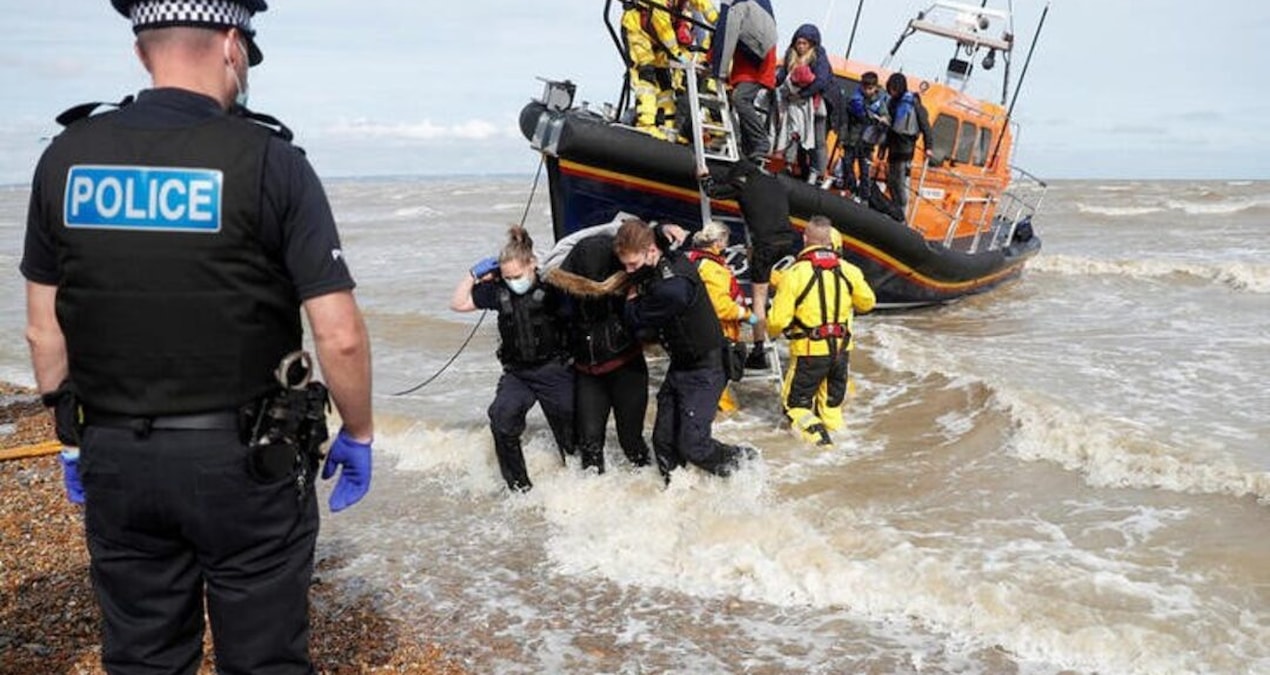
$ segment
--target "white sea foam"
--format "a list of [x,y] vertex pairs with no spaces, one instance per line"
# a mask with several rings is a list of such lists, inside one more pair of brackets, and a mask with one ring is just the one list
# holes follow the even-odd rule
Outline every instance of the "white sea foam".
[[1113,206],[1093,205],[1077,202],[1075,205],[1078,211],[1082,213],[1097,215],[1117,217],[1146,215],[1150,214],[1163,212],[1165,208],[1157,206]]
[[1250,471],[1229,458],[1217,456],[1211,447],[1195,453],[1187,448],[1169,446],[1128,420],[1100,418],[1048,401],[1038,393],[998,391],[997,396],[1003,407],[1019,426],[1010,448],[1021,459],[1052,461],[1081,474],[1091,485],[1109,487],[1153,488],[1200,494],[1223,494],[1240,497],[1250,495],[1262,500],[1270,499],[1270,472]]
[[1077,201],[1074,205],[1079,213],[1109,217],[1133,217],[1163,213],[1169,211],[1179,212],[1189,215],[1229,215],[1270,206],[1270,199],[1262,197],[1246,198],[1241,197],[1228,200],[1203,200],[1167,199],[1157,204],[1140,204],[1122,205],[1092,204]]
[[1270,265],[1247,262],[1209,263],[1193,263],[1175,260],[1144,259],[1138,260],[1097,259],[1057,254],[1047,254],[1037,257],[1029,263],[1029,269],[1039,271],[1068,275],[1111,275],[1141,278],[1157,278],[1180,274],[1215,282],[1234,290],[1256,293],[1270,293]]
[[[533,495],[551,527],[546,549],[561,571],[571,576],[597,576],[625,585],[664,588],[697,597],[734,597],[781,606],[843,607],[862,620],[906,623],[916,618],[920,625],[947,634],[950,649],[968,651],[999,645],[1025,661],[1042,661],[1075,668],[1130,672],[1155,672],[1163,668],[1203,669],[1212,655],[1204,651],[1185,655],[1180,638],[1161,628],[1162,619],[1195,611],[1197,600],[1188,586],[1177,579],[1152,578],[1133,564],[1086,552],[1066,541],[1061,531],[1041,521],[1013,528],[1036,530],[1032,538],[1001,541],[946,541],[937,547],[913,545],[912,534],[893,527],[884,514],[861,512],[839,506],[778,501],[767,494],[765,472],[759,466],[724,482],[692,472],[679,475],[666,491],[645,476],[621,476],[619,487],[608,481],[564,479]],[[1103,602],[1139,608],[1139,612],[1108,622]],[[613,527],[617,522],[642,523],[642,527]]]
[[417,205],[415,206],[403,207],[396,209],[392,212],[392,217],[398,219],[413,219],[423,217],[436,217],[444,215],[444,212],[435,208],[425,205]]
[[1166,201],[1166,205],[1170,209],[1178,210],[1190,215],[1228,215],[1262,207],[1270,206],[1270,200],[1259,198],[1245,199],[1241,198],[1230,201],[1204,201],[1170,200]]
[[1036,392],[1007,387],[1002,384],[967,374],[943,352],[926,348],[921,341],[907,338],[908,329],[894,326],[874,327],[874,358],[888,367],[901,372],[940,374],[958,382],[976,382],[989,388],[996,403],[1017,425],[1009,449],[1022,460],[1049,460],[1081,475],[1089,485],[1104,487],[1157,488],[1187,493],[1250,496],[1270,501],[1270,472],[1250,470],[1229,457],[1222,456],[1218,447],[1193,448],[1171,446],[1128,419],[1092,416],[1087,410],[1069,408]]

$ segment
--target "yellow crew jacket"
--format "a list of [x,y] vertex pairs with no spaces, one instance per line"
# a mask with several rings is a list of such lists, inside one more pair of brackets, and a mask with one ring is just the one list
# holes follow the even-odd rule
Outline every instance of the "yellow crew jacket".
[[[826,324],[843,324],[849,333],[854,333],[854,313],[871,311],[876,303],[876,296],[859,268],[841,259],[830,247],[812,246],[803,249],[798,256],[798,260],[773,282],[776,290],[772,306],[767,317],[769,335],[775,337],[792,328],[789,342],[790,356],[818,356],[830,354],[831,339],[814,339],[806,335],[806,328],[813,328]],[[827,254],[835,256],[841,277],[831,269],[818,268],[810,258],[814,254]],[[819,289],[812,287],[818,275],[824,287],[824,299],[823,308]],[[845,349],[853,349],[854,337],[847,341]],[[838,311],[834,317],[835,303]]]
[[648,0],[648,6],[642,3],[625,10],[622,15],[621,22],[627,44],[628,56],[633,60],[633,67],[652,65],[659,67],[666,67],[668,63],[667,54],[677,60],[683,55],[676,36],[674,21],[668,9],[667,0]]
[[741,332],[741,322],[747,320],[752,312],[743,303],[743,295],[732,271],[721,257],[713,252],[693,250],[688,257],[697,264],[698,272],[705,286],[726,338],[734,342],[739,341]]

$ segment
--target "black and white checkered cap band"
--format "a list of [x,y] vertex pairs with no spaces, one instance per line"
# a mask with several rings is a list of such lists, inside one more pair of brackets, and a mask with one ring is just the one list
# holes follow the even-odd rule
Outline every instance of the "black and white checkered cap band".
[[131,5],[130,12],[134,32],[149,28],[185,25],[194,26],[215,26],[238,27],[249,34],[253,33],[251,25],[252,12],[246,7],[231,0],[142,0]]

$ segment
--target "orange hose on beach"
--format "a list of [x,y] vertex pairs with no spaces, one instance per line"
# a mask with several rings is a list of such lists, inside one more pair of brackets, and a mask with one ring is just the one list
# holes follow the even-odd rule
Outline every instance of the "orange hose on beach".
[[59,452],[62,448],[63,444],[56,440],[50,440],[37,443],[9,448],[0,449],[0,461],[28,458],[52,454]]

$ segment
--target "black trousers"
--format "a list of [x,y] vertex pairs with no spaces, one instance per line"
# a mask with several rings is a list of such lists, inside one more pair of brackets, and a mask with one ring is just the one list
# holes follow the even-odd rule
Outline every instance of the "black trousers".
[[768,139],[767,118],[757,107],[756,98],[766,88],[756,82],[740,82],[734,89],[732,95],[732,105],[739,121],[741,146],[741,152],[748,158],[756,162],[763,161],[770,150],[770,143]]
[[527,474],[520,438],[525,429],[528,411],[536,404],[540,404],[550,427],[562,457],[573,452],[573,425],[574,403],[573,374],[572,369],[557,360],[540,366],[506,371],[498,381],[495,398],[488,410],[500,470],[509,487],[514,490],[527,490],[532,486]]
[[716,414],[719,399],[726,385],[726,377],[720,366],[683,370],[672,368],[668,370],[657,394],[657,409],[653,433],[653,443],[659,467],[668,481],[670,471],[689,462],[714,474],[727,476],[732,472],[741,453],[739,448],[719,442],[712,437],[712,424]]
[[602,473],[604,469],[605,432],[611,410],[620,445],[628,461],[637,466],[646,466],[649,460],[649,448],[643,437],[644,420],[649,398],[648,392],[649,376],[647,363],[642,354],[612,371],[598,375],[577,371],[575,375],[575,427],[577,446],[584,468],[595,467]]
[[301,499],[294,475],[262,485],[247,474],[247,450],[233,430],[154,430],[144,437],[128,429],[90,426],[84,430],[79,468],[86,495],[85,523],[93,583],[102,614],[102,664],[109,673],[196,673],[201,663],[204,605],[211,624],[217,668],[222,673],[310,673],[308,603],[319,517],[311,476]]

